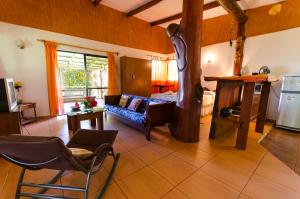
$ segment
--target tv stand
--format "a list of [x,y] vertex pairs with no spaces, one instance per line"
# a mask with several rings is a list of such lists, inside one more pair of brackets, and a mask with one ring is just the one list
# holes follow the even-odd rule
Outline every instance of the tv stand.
[[6,136],[12,134],[21,134],[21,125],[20,121],[19,112],[17,109],[16,111],[10,112],[1,112],[0,115],[0,136]]

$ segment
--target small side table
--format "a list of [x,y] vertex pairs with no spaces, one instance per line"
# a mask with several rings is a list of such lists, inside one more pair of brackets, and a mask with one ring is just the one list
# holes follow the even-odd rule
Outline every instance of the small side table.
[[90,120],[91,127],[92,126],[96,126],[96,120],[98,124],[98,126],[97,130],[103,130],[103,110],[100,110],[96,112],[72,112],[67,114],[68,129],[73,131],[74,134],[78,129],[80,129],[81,128],[80,123],[80,121],[86,120]]
[[[18,105],[19,114],[20,114],[21,125],[23,125],[33,122],[37,120],[36,109],[36,103],[32,102],[27,102],[29,103],[23,103]],[[34,113],[33,117],[29,118],[28,117],[24,117],[23,111],[27,110],[29,109],[33,109],[33,115]]]

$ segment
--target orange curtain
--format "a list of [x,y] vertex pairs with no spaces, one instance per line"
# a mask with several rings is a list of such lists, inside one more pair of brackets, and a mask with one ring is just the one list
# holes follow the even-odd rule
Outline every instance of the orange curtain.
[[171,91],[177,91],[178,89],[178,76],[177,65],[176,60],[163,60],[156,59],[152,60],[152,81],[151,83],[152,87],[151,92],[154,93]]
[[115,59],[113,53],[109,52],[107,53],[108,59],[108,95],[115,95],[119,94],[118,89],[117,72],[117,66],[115,62]]
[[59,81],[58,67],[57,62],[57,50],[56,43],[45,41],[44,44],[45,47],[46,65],[47,78],[48,92],[49,107],[50,113],[51,116],[55,116],[63,113],[63,102],[61,88]]
[[176,60],[169,60],[167,61],[168,65],[168,76],[167,80],[166,85],[168,85],[167,90],[178,91],[178,71],[177,64]]

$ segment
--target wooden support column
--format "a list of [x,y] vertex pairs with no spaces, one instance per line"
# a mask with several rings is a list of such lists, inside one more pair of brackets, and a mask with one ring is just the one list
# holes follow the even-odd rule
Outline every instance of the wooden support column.
[[202,30],[203,8],[203,0],[183,0],[183,5],[182,20],[180,26],[176,24],[171,24],[168,28],[168,33],[172,40],[176,53],[179,72],[178,76],[179,82],[177,106],[176,123],[171,130],[174,137],[184,142],[199,142],[200,119],[201,103],[203,93],[200,80],[201,74],[201,40]]
[[218,0],[218,1],[222,7],[235,17],[236,20],[238,25],[237,38],[237,42],[235,52],[236,52],[235,56],[234,65],[234,69],[233,74],[236,75],[240,74],[240,73],[242,66],[244,51],[244,44],[246,39],[245,32],[245,25],[248,19],[247,15],[245,14],[236,1],[237,0]]
[[235,55],[234,66],[233,75],[239,75],[241,71],[243,61],[244,53],[244,44],[246,39],[245,32],[245,23],[243,22],[238,24],[237,41],[235,51]]

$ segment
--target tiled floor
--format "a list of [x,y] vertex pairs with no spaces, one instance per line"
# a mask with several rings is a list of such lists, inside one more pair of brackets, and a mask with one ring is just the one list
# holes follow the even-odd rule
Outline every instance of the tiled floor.
[[[118,129],[119,133],[114,146],[116,151],[122,153],[117,170],[104,198],[109,199],[154,199],[158,198],[171,199],[215,199],[237,198],[241,199],[258,198],[274,199],[279,198],[300,199],[300,177],[265,149],[257,143],[261,135],[254,133],[252,125],[250,131],[247,150],[243,151],[234,148],[235,132],[228,132],[222,135],[217,135],[217,140],[209,140],[208,135],[210,123],[210,117],[202,118],[200,137],[200,143],[188,144],[182,143],[172,138],[169,134],[167,128],[159,128],[152,131],[152,142],[146,141],[143,134],[126,126],[110,117],[105,120],[105,129]],[[61,137],[66,143],[70,136],[67,129],[65,117],[59,117],[29,125],[24,130],[24,134],[39,135],[53,135]],[[10,199],[14,198],[15,187],[20,169],[0,159],[0,199]],[[107,175],[112,162],[109,158],[105,163],[103,170],[93,177],[90,192],[91,198],[95,198],[97,189],[103,184],[103,180]],[[83,174],[76,172],[69,172],[57,183],[65,185],[84,185]],[[44,182],[57,172],[47,170],[28,172],[26,179],[36,182]],[[70,192],[62,191],[63,196],[74,196],[83,197]],[[271,127],[267,126],[265,131],[269,131]],[[88,123],[84,123],[83,127],[88,127]]]
[[273,128],[270,132],[261,143],[264,147],[293,170],[300,175],[300,133],[299,133],[292,131],[277,128]]

